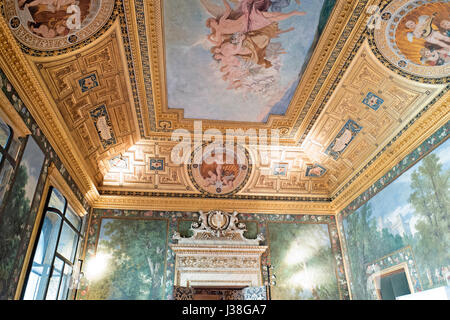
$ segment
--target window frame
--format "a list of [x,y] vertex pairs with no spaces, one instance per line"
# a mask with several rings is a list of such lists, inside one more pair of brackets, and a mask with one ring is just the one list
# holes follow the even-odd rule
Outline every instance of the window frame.
[[[62,283],[64,275],[64,269],[67,264],[73,269],[69,277],[69,285],[77,265],[78,257],[82,249],[80,245],[84,240],[83,228],[84,226],[84,219],[73,208],[68,199],[59,188],[52,185],[49,185],[46,198],[39,224],[37,236],[35,240],[28,265],[24,282],[21,292],[20,299],[23,300],[25,295],[29,278],[33,268],[35,255],[38,248],[41,232],[47,212],[56,213],[61,220],[61,222],[58,228],[58,234],[56,240],[55,247],[52,253],[50,268],[42,299],[38,300],[48,300],[47,295],[51,280],[55,270],[55,265],[54,265],[56,258],[60,259],[63,262],[60,279],[58,281],[58,288],[55,300],[67,300],[70,295],[70,292],[73,288],[68,287],[67,291],[62,299],[59,298]],[[77,237],[76,243],[74,247],[75,251],[73,258],[73,262],[69,260],[60,253],[58,251],[62,232],[65,222],[69,228],[76,233]],[[53,207],[49,207],[50,200],[54,189],[62,195],[65,201],[63,212]],[[69,206],[71,207],[73,212],[79,219],[80,225],[78,230],[66,216]]]

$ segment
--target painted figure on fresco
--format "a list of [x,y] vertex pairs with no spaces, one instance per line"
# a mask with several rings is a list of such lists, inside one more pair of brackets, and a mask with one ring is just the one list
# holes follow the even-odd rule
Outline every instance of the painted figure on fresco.
[[305,175],[311,177],[320,177],[324,175],[326,171],[326,169],[320,165],[318,164],[315,164],[307,166],[306,173]]
[[286,163],[276,163],[273,168],[273,175],[278,176],[287,176],[288,164]]
[[424,66],[440,66],[450,64],[450,22],[449,18],[450,10],[450,5],[443,3],[430,3],[411,10],[399,23],[395,37],[397,46],[405,57],[417,65]]
[[43,38],[53,38],[66,36],[72,31],[79,30],[82,24],[88,16],[92,16],[92,0],[18,0],[17,3],[22,22],[26,25],[31,32]]
[[424,15],[419,17],[417,24],[412,20],[406,21],[405,26],[412,31],[407,34],[409,42],[413,42],[413,37],[424,39],[428,43],[436,45],[445,49],[450,49],[450,37],[433,28],[433,19],[435,15],[431,16]]
[[339,132],[336,137],[328,147],[324,153],[331,155],[336,161],[340,156],[346,149],[351,142],[357,134],[361,131],[362,127],[352,120],[350,118]]
[[213,46],[210,50],[213,58],[218,63],[218,67],[222,75],[222,79],[228,83],[228,89],[241,89],[245,91],[262,91],[261,86],[269,85],[276,80],[274,72],[264,72],[264,69],[270,69],[279,70],[278,55],[286,53],[282,48],[280,43],[273,43],[272,40],[279,37],[282,33],[291,32],[294,28],[283,30],[279,29],[279,22],[295,16],[304,16],[306,12],[296,10],[285,13],[280,11],[289,5],[291,1],[249,0],[230,0],[235,4],[233,9],[227,0],[223,0],[224,7],[219,6],[207,0],[199,0],[203,6],[213,18],[206,19],[206,25],[210,32],[207,37]]
[[203,162],[200,167],[200,173],[204,181],[204,187],[208,187],[214,185],[217,189],[221,189],[224,187],[228,187],[233,188],[233,183],[235,179],[239,173],[239,165],[236,163],[229,164],[225,163],[224,155],[223,153],[219,154],[212,152]]
[[376,111],[383,103],[385,101],[373,93],[372,92],[368,92],[368,93],[364,99],[363,99],[362,103],[368,106],[374,110]]

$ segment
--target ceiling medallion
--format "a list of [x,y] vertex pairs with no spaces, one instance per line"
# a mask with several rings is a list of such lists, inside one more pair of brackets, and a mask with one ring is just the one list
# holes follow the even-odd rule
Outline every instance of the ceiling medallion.
[[193,183],[199,191],[207,195],[212,195],[216,197],[226,196],[234,194],[240,190],[244,186],[248,179],[251,171],[251,165],[249,159],[249,154],[247,150],[239,145],[220,145],[212,143],[208,145],[204,145],[196,148],[191,155],[190,162],[187,166],[188,173]]
[[401,71],[417,76],[433,79],[448,77],[450,73],[450,5],[449,1],[435,0],[422,1],[400,0],[391,2],[382,10],[378,25],[374,28],[373,35],[376,46],[384,58]]
[[97,32],[108,20],[113,12],[115,0],[55,0],[51,1],[37,0],[5,0],[5,13],[6,19],[9,23],[12,32],[18,40],[26,46],[33,49],[47,51],[60,49],[71,46],[86,39]]

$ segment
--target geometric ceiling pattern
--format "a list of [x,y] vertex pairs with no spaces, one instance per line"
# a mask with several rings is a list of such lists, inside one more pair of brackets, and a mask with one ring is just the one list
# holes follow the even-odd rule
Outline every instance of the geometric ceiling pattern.
[[[430,108],[446,98],[450,73],[448,23],[449,4],[445,1],[348,1],[344,0],[288,1],[279,6],[267,0],[186,0],[181,3],[177,0],[80,1],[52,9],[46,4],[39,6],[30,1],[5,0],[2,10],[9,30],[48,102],[49,117],[56,118],[67,138],[59,143],[73,146],[77,163],[100,196],[126,196],[330,202],[345,190],[406,130]],[[200,163],[188,163],[194,149],[210,140],[195,141],[212,133],[215,137],[228,131],[243,140],[244,162],[226,145],[211,154],[201,154]],[[189,147],[181,163],[174,160],[174,151],[180,144],[180,132],[189,138],[184,145]],[[265,133],[269,142],[277,142],[274,148],[266,148],[261,137]],[[231,163],[221,164],[219,158],[232,154]],[[50,22],[49,12],[58,13]]]

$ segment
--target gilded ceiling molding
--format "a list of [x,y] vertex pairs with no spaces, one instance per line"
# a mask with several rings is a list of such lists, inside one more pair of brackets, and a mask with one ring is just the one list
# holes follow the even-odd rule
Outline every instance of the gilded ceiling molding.
[[38,81],[22,51],[11,33],[7,24],[3,17],[0,17],[0,66],[18,92],[33,117],[57,153],[66,168],[90,204],[99,194],[84,164],[82,155],[78,153],[76,145],[71,139],[58,116],[54,111],[57,108],[52,106],[52,101],[47,96]]
[[101,160],[110,158],[127,150],[140,139],[137,124],[130,78],[128,69],[129,65],[126,57],[119,20],[116,20],[107,32],[93,42],[76,51],[58,56],[46,57],[39,57],[27,56],[35,73],[38,74],[44,90],[58,106],[54,113],[60,114],[70,133],[87,163],[87,168],[95,179],[95,183],[99,184],[103,181],[102,169],[99,165]]
[[[293,139],[303,122],[302,130],[310,128],[310,124],[317,116],[317,106],[305,108],[306,100],[309,96],[308,104],[317,103],[322,103],[329,90],[342,74],[342,68],[348,65],[348,60],[363,35],[368,14],[364,11],[366,7],[374,1],[363,0],[356,1],[338,1],[331,17],[312,56],[290,108],[284,116],[270,115],[268,123],[262,123],[230,121],[202,120],[203,129],[216,128],[220,130],[244,127],[281,129],[282,134],[280,142],[287,145],[292,145],[298,143]],[[135,65],[138,82],[140,87],[139,92],[147,93],[143,98],[148,102],[141,105],[148,105],[148,118],[155,123],[150,123],[152,131],[151,139],[170,139],[170,131],[179,128],[193,130],[193,119],[183,119],[183,109],[168,109],[165,89],[165,63],[162,7],[161,0],[155,0],[144,2],[138,0],[126,2],[125,7],[135,7],[136,14],[131,10],[126,10],[126,15],[137,16],[139,11],[144,9],[145,15],[138,18],[141,22],[145,20],[146,30],[142,30],[143,23],[136,25],[129,20],[129,35],[138,35],[143,66]],[[146,76],[147,69],[151,70],[151,75]],[[297,122],[295,131],[290,129]],[[144,57],[149,54],[148,62]],[[133,52],[133,56],[137,56],[137,52]],[[307,121],[303,121],[307,115]]]
[[450,84],[443,90],[442,94],[432,106],[422,114],[418,115],[415,121],[411,120],[412,124],[402,133],[393,139],[385,148],[381,155],[375,160],[369,162],[364,172],[357,176],[344,191],[332,196],[332,207],[336,213],[340,212],[344,208],[359,195],[390,170],[402,159],[416,148],[434,132],[447,123],[450,119],[450,115],[447,108],[450,104]]
[[[308,96],[304,96],[303,100],[300,99],[297,103],[304,105],[303,109],[301,114],[295,117],[295,123],[291,124],[292,128],[290,137],[296,140],[296,144],[301,145],[332,95],[338,85],[341,81],[350,64],[357,53],[366,37],[365,31],[369,15],[366,9],[371,5],[377,2],[377,0],[369,1],[347,1],[347,6],[354,5],[351,16],[344,17],[348,20],[344,28],[337,29],[336,25],[334,32],[329,36],[340,33],[339,41],[336,41],[327,61],[320,61],[323,65],[322,73],[316,75],[316,81],[310,84],[315,84],[312,92]],[[309,65],[313,65],[319,61],[311,61]],[[339,24],[342,23],[339,18],[335,23]],[[288,108],[287,114],[292,109]],[[328,21],[331,25],[332,20]],[[326,77],[325,81],[321,80]],[[309,109],[305,107],[309,105]],[[343,19],[341,14],[340,18]]]
[[233,211],[235,210],[241,213],[255,213],[278,214],[303,214],[301,213],[330,215],[336,213],[332,210],[330,202],[311,202],[289,201],[246,200],[224,199],[198,198],[200,199],[192,198],[148,197],[140,196],[114,196],[102,195],[92,204],[93,208],[114,209],[143,210],[185,211],[198,211],[200,207],[203,211],[216,210]]

